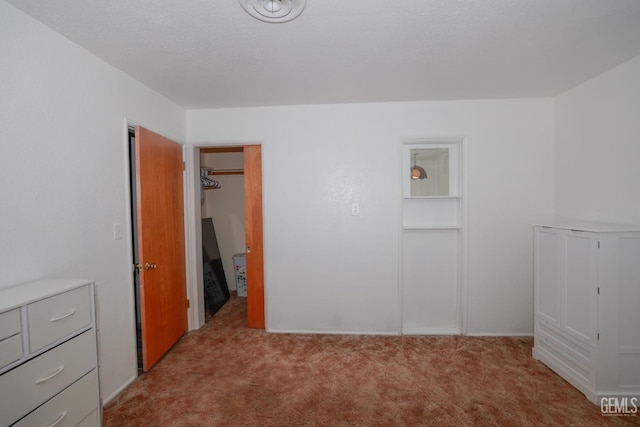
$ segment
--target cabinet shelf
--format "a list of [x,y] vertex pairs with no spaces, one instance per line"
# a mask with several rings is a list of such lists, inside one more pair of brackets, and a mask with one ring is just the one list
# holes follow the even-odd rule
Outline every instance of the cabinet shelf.
[[462,198],[458,197],[444,196],[438,196],[434,197],[405,198],[403,202],[402,211],[402,224],[404,229],[448,229],[461,228],[462,220]]

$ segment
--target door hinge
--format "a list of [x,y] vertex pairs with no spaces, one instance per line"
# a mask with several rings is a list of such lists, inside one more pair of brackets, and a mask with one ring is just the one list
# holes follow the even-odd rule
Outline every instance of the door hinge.
[[597,248],[600,248],[600,241],[598,241]]
[[598,286],[597,290],[597,294],[600,295],[600,289]]
[[599,333],[597,333],[597,339],[599,342]]
[[182,163],[183,169],[184,172],[186,169],[186,162],[183,161]]
[[186,301],[187,308],[190,308],[190,301],[188,298]]

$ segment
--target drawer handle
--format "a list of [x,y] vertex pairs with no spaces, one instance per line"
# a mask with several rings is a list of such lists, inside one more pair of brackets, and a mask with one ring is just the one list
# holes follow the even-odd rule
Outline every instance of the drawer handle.
[[64,369],[64,365],[59,366],[54,372],[47,376],[39,379],[35,381],[35,384],[40,384],[52,378],[61,373]]
[[62,412],[62,413],[56,420],[47,426],[48,427],[53,427],[60,423],[65,417],[67,413],[66,409],[65,411]]
[[64,314],[54,317],[53,316],[50,320],[50,322],[55,322],[63,319],[73,315],[76,311],[75,309],[71,309],[70,311]]

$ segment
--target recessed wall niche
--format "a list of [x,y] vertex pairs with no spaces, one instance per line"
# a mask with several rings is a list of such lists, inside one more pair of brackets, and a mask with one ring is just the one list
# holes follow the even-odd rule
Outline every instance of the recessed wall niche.
[[462,333],[462,319],[461,302],[463,254],[463,219],[462,138],[450,139],[411,139],[402,141],[401,150],[402,215],[401,274],[402,333],[412,335],[457,334]]

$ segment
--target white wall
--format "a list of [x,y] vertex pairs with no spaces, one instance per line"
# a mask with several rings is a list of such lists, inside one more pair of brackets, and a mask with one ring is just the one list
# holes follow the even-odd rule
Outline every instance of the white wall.
[[[473,334],[527,334],[533,331],[532,250],[531,224],[553,208],[553,99],[502,100],[298,106],[187,111],[188,143],[197,145],[261,140],[263,147],[266,318],[269,331],[316,331],[372,333],[399,333],[398,292],[399,210],[399,145],[402,137],[464,136],[468,151],[468,333]],[[360,202],[361,216],[350,216],[352,202]]]
[[110,397],[118,388],[137,375],[130,258],[127,239],[113,240],[113,223],[125,225],[125,236],[130,235],[127,205],[127,154],[125,150],[125,118],[177,140],[185,140],[185,113],[182,109],[0,0],[0,157],[0,219],[0,288],[45,277],[94,279],[98,287],[101,390],[104,397]]
[[640,56],[558,96],[556,103],[556,190],[555,203],[558,214],[585,220],[640,224],[640,134]]

